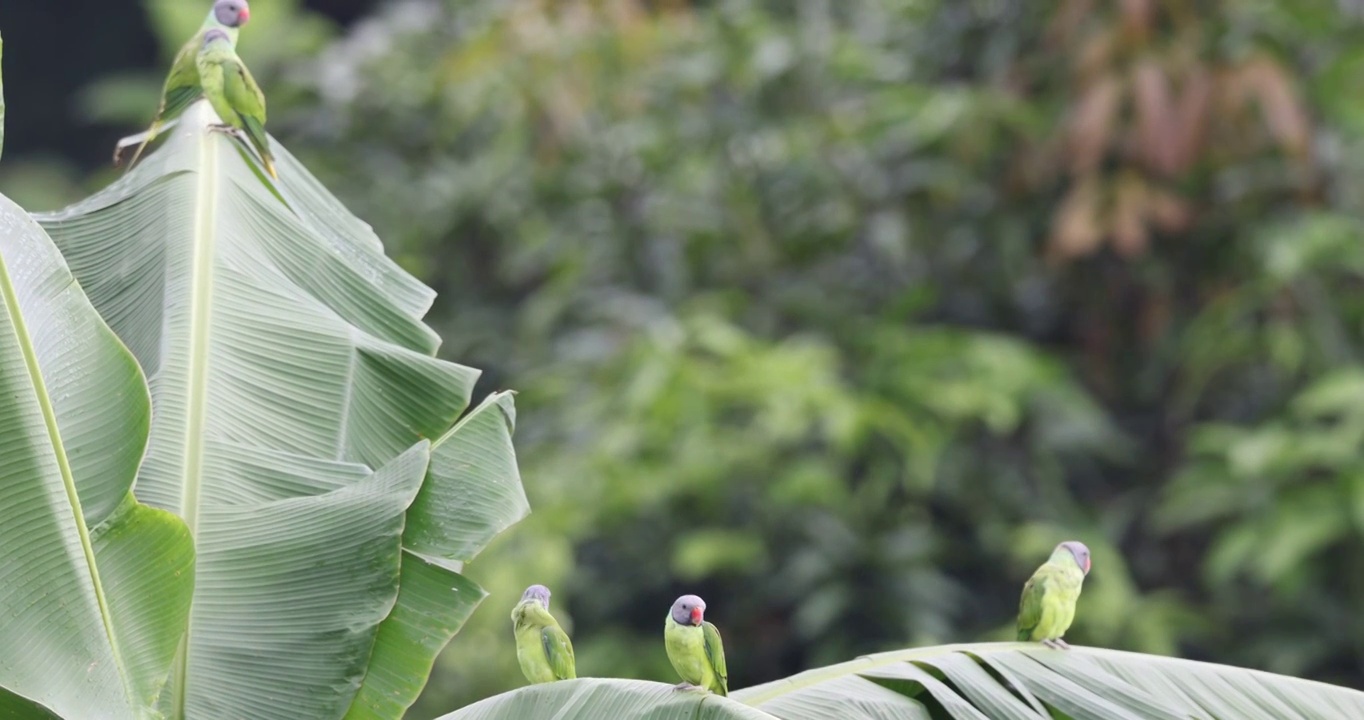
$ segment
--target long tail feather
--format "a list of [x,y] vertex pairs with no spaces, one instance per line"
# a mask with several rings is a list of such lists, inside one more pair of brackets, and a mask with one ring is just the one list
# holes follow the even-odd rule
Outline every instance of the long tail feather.
[[260,156],[264,167],[273,179],[278,179],[277,173],[275,169],[273,156],[269,149],[269,141],[262,124],[250,117],[243,117],[244,130],[249,140]]
[[[121,139],[115,147],[113,155],[113,163],[116,167],[120,164],[122,151],[132,142],[139,138],[141,139],[128,164],[129,169],[134,166],[147,146],[158,134],[161,129],[162,123],[159,118],[143,133]],[[124,140],[131,141],[125,144]]]

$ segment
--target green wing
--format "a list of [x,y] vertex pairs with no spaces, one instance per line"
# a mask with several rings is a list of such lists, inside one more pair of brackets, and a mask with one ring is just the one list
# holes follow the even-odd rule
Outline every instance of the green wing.
[[158,123],[176,117],[184,112],[200,94],[200,82],[195,56],[202,41],[203,31],[200,31],[184,45],[174,58],[172,67],[163,87],[160,105],[154,122]]
[[263,127],[266,121],[265,97],[246,66],[237,57],[223,61],[224,90],[227,101],[239,116],[241,122],[240,126],[250,142],[260,155],[267,170],[272,177],[277,177],[274,167],[272,154],[269,149],[269,141]]
[[[182,114],[201,93],[199,74],[196,61],[196,54],[201,43],[203,31],[201,30],[182,47],[175,56],[171,69],[164,84],[158,109],[145,137],[135,150],[129,165],[135,164],[145,149],[156,137],[163,123]],[[114,154],[115,165],[119,162],[121,147],[116,147]]]
[[177,53],[163,88],[160,106],[153,124],[154,128],[162,122],[179,116],[202,94],[196,57],[202,46],[205,33],[211,29],[220,29],[226,33],[232,45],[235,46],[238,30],[221,24],[217,20],[214,13],[211,9],[200,28],[182,47]]
[[575,660],[572,645],[568,636],[556,623],[545,627],[540,632],[545,653],[555,677],[559,680],[576,678]]
[[702,626],[705,652],[716,678],[717,687],[710,688],[712,692],[722,696],[727,695],[727,668],[721,636],[715,625],[709,622],[704,622]]
[[266,121],[265,97],[247,67],[235,55],[223,61],[225,96],[238,113],[244,117],[254,118],[262,126]]
[[1033,639],[1032,634],[1037,627],[1041,620],[1043,600],[1050,576],[1045,565],[1035,572],[1025,585],[1021,596],[1017,627],[1018,631],[1017,636],[1018,641],[1029,641]]

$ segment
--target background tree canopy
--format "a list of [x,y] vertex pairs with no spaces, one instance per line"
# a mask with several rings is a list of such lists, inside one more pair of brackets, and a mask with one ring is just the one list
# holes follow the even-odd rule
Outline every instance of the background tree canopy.
[[[430,321],[446,340],[442,355],[489,370],[477,392],[518,388],[518,448],[534,514],[467,569],[492,594],[444,656],[413,717],[427,718],[519,684],[507,614],[525,584],[550,584],[583,674],[672,680],[660,637],[665,610],[683,590],[703,595],[723,632],[735,689],[881,649],[1008,637],[1021,583],[1057,540],[1079,537],[1095,555],[1071,641],[1243,665],[1364,687],[1364,322],[1364,227],[1364,11],[1355,3],[1279,0],[1230,3],[966,0],[415,0],[371,4],[256,0],[239,48],[270,98],[270,128],[357,214],[373,224],[398,260],[441,293]],[[145,0],[146,15],[112,17],[106,26],[160,38],[162,53],[106,64],[101,43],[77,43],[39,68],[24,45],[58,39],[10,27],[38,10],[5,6],[11,124],[0,190],[30,209],[54,207],[108,181],[112,168],[77,184],[78,168],[106,168],[108,140],[147,121],[164,63],[203,13],[170,0]],[[24,82],[47,76],[67,127],[48,137],[25,118]]]

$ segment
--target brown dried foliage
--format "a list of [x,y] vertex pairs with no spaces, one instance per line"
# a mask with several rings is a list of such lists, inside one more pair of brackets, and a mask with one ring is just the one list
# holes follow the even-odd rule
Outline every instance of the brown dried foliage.
[[[1106,15],[1089,0],[1068,0],[1059,7],[1049,28],[1048,40],[1073,48],[1072,76],[1076,91],[1063,130],[1065,157],[1057,164],[1065,169],[1071,184],[1053,214],[1049,253],[1057,261],[1087,256],[1106,246],[1128,258],[1148,250],[1154,233],[1175,234],[1189,230],[1195,219],[1195,209],[1169,183],[1181,181],[1199,164],[1276,147],[1304,164],[1309,157],[1312,124],[1288,70],[1265,53],[1231,66],[1211,57],[1199,19],[1162,0],[1122,0]],[[1248,142],[1234,131],[1245,126],[1258,129],[1266,143]]]

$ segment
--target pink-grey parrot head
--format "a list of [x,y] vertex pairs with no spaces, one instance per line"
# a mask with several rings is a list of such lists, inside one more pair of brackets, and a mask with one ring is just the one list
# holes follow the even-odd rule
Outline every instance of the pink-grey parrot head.
[[549,609],[551,592],[545,585],[534,584],[528,587],[524,592],[522,596],[522,602],[533,599],[537,601],[547,610]]
[[698,626],[702,625],[706,603],[697,595],[685,595],[678,598],[671,607],[671,618],[676,622],[683,625]]
[[250,13],[249,5],[246,0],[217,0],[213,7],[214,16],[220,24],[229,27],[236,28],[246,24],[249,19]]
[[1079,541],[1067,541],[1059,544],[1058,549],[1064,547],[1070,552],[1084,572],[1087,575],[1091,567],[1091,562],[1090,551],[1086,545]]

